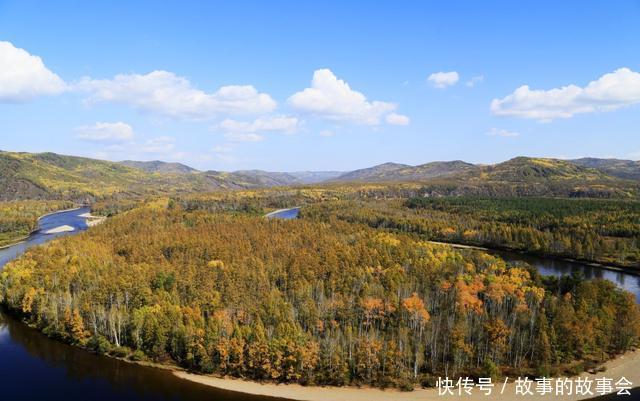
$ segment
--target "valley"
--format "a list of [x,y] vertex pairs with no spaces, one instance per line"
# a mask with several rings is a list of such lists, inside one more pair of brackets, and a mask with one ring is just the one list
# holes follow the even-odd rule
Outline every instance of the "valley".
[[[209,375],[312,386],[363,386],[409,390],[433,387],[441,374],[501,377],[505,375],[570,375],[594,369],[639,343],[640,315],[633,274],[621,281],[586,264],[560,268],[548,258],[564,258],[607,265],[636,273],[639,267],[640,205],[635,195],[636,180],[614,177],[596,169],[550,159],[518,158],[492,166],[476,166],[459,162],[413,167],[390,165],[366,173],[352,172],[317,183],[281,184],[293,174],[252,171],[221,173],[217,177],[234,177],[225,188],[189,187],[209,174],[177,164],[127,162],[122,164],[64,157],[22,155],[31,170],[45,174],[50,190],[43,198],[58,196],[58,200],[7,200],[2,209],[7,235],[15,238],[33,228],[38,212],[67,208],[80,200],[91,203],[92,215],[108,217],[105,222],[77,235],[65,236],[8,263],[0,274],[0,295],[7,312],[56,340],[103,355]],[[102,192],[89,191],[85,184],[102,181]],[[41,232],[65,234],[59,225]],[[156,180],[162,180],[168,186],[150,190]],[[469,249],[449,247],[446,243],[467,244]],[[325,173],[308,173],[306,179],[318,179]],[[585,325],[586,316],[598,316]]]

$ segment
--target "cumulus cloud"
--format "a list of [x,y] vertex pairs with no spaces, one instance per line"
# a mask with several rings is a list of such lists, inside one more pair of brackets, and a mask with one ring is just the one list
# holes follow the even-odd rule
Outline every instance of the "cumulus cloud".
[[277,104],[268,94],[260,93],[251,85],[241,85],[225,86],[212,93],[208,93],[193,87],[190,81],[171,72],[165,71],[154,71],[145,75],[133,74],[124,74],[118,75],[111,79],[98,80],[89,78],[82,79],[75,87],[79,90],[89,93],[88,103],[109,102],[126,104],[138,110],[178,119],[187,119],[198,120],[215,118],[221,115],[248,114],[258,114],[270,112],[276,108]]
[[510,137],[516,137],[520,135],[520,133],[504,129],[492,128],[491,130],[487,132],[488,137],[489,136]]
[[311,87],[305,89],[292,95],[288,100],[290,106],[300,112],[306,113],[332,121],[345,122],[367,125],[379,125],[382,118],[396,110],[397,104],[379,101],[369,101],[364,94],[350,88],[349,84],[343,80],[337,78],[330,69],[319,69],[314,72]]
[[61,93],[66,89],[66,85],[62,79],[46,67],[40,57],[32,55],[25,50],[20,48],[16,48],[12,43],[5,41],[0,41],[0,102],[14,103],[28,101],[43,95],[52,95]]
[[409,117],[400,114],[394,113],[389,113],[385,118],[385,119],[388,124],[395,125],[404,126],[409,125],[410,121]]
[[439,72],[433,73],[428,77],[427,81],[431,83],[434,87],[438,88],[443,89],[447,87],[455,85],[459,80],[459,74],[455,71],[448,72]]
[[267,117],[259,118],[252,122],[246,122],[230,119],[226,119],[217,126],[223,131],[229,133],[246,133],[269,132],[280,132],[290,134],[295,133],[298,127],[298,119],[294,117],[281,116]]
[[76,137],[83,140],[98,142],[111,142],[111,143],[128,141],[134,139],[134,131],[132,127],[126,123],[120,122],[111,123],[105,122],[97,122],[93,125],[88,125],[77,127],[75,130],[77,134]]
[[562,118],[570,118],[577,114],[586,113],[605,112],[640,103],[640,74],[627,68],[620,68],[613,72],[605,74],[596,80],[590,82],[584,87],[572,85],[546,90],[532,90],[529,86],[525,85],[518,88],[511,94],[501,99],[494,99],[491,104],[491,110],[494,115],[503,116],[509,116],[547,121]]
[[324,137],[330,137],[335,135],[335,132],[330,130],[321,130],[319,134]]

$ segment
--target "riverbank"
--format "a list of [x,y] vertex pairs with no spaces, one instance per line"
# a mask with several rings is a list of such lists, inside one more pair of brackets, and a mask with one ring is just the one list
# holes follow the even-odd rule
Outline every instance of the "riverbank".
[[[15,239],[10,243],[0,246],[0,250],[7,249],[19,244],[23,243],[29,239],[31,235],[38,231],[37,227],[36,229],[31,231],[29,234]],[[68,212],[82,209],[82,207],[72,208],[66,209],[50,212],[40,216],[36,220],[36,224],[42,219],[48,216],[55,214],[64,212]],[[53,234],[54,232],[49,233]]]
[[582,260],[547,254],[541,254],[514,249],[506,248],[492,248],[456,243],[433,241],[426,241],[429,243],[437,245],[443,245],[450,246],[457,249],[470,249],[489,252],[501,252],[518,254],[526,256],[539,257],[561,261],[579,264],[586,266],[598,268],[611,271],[624,273],[637,276],[640,276],[640,270],[635,268],[615,265],[609,265],[597,262]]
[[0,246],[0,250],[6,249],[25,242],[29,237],[31,235],[27,235],[20,238],[18,238],[14,240],[10,243],[5,245]]
[[277,214],[291,211],[300,209],[300,206],[297,206],[295,207],[280,209],[273,211],[264,215],[263,217],[268,218],[274,217]]
[[85,213],[78,216],[86,219],[86,223],[88,227],[92,227],[102,223],[108,218],[105,216],[96,216],[92,215],[89,211],[89,213]]
[[[284,398],[297,401],[406,401],[442,400],[457,398],[459,395],[439,395],[436,388],[422,389],[406,392],[393,389],[384,390],[370,387],[334,387],[304,386],[296,384],[289,384],[261,383],[239,379],[223,378],[205,375],[200,375],[179,370],[173,370],[174,375],[181,378],[220,389],[254,395]],[[562,400],[582,400],[594,398],[603,394],[596,392],[595,379],[600,378],[609,378],[614,379],[612,385],[615,390],[615,383],[623,377],[629,380],[635,388],[640,386],[640,350],[634,350],[621,355],[603,364],[604,371],[596,374],[584,373],[579,376],[594,381],[591,390],[593,395],[549,396],[543,396],[536,393],[535,384],[530,388],[535,395],[527,395],[527,398],[552,398]],[[489,400],[508,401],[521,396],[516,394],[515,377],[511,377],[503,392],[501,382],[496,384],[491,395],[487,396],[476,389],[469,395],[464,395],[464,399],[472,401]],[[573,377],[574,382],[578,377]]]
[[50,212],[45,214],[38,217],[37,221],[39,221],[44,218],[48,216],[60,213],[69,212],[77,210],[80,210],[84,207],[76,207],[72,208],[66,209]]

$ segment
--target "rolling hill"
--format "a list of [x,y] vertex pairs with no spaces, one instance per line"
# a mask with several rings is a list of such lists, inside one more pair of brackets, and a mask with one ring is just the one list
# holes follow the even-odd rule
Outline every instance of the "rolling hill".
[[530,196],[637,197],[640,192],[640,175],[636,162],[611,159],[590,159],[566,160],[520,157],[492,165],[474,165],[463,161],[433,162],[416,166],[394,163],[389,163],[344,173],[332,171],[286,173],[257,170],[244,170],[231,172],[215,171],[200,171],[180,163],[123,161],[119,163],[51,153],[21,153],[0,151],[0,200],[31,199],[58,199],[80,201],[90,201],[113,196],[124,197],[210,191],[225,189],[246,189],[281,186],[294,186],[324,183],[411,182],[424,184],[425,196],[469,195],[490,196]]
[[517,157],[501,163],[490,165],[475,165],[461,161],[435,162],[414,166],[389,163],[344,174],[332,180],[340,182],[415,182],[424,183],[424,196],[542,196],[620,198],[637,197],[640,192],[640,182],[629,179],[634,177],[632,167],[627,163],[622,164],[627,170],[622,169],[619,163],[613,166],[609,162],[599,163],[594,158],[587,166],[573,161],[545,158]]
[[30,153],[0,152],[0,200],[31,199],[68,199],[78,201],[93,200],[110,196],[125,196],[148,195],[182,192],[194,192],[253,187],[261,184],[235,180],[224,173],[201,173],[185,166],[181,167],[160,162],[146,163],[142,162],[134,167],[124,164],[81,157],[59,155],[52,153]]
[[367,168],[355,170],[350,172],[345,173],[333,179],[335,181],[341,181],[345,182],[358,181],[368,182],[385,181],[389,180],[383,178],[391,175],[398,170],[411,167],[410,165],[387,162],[389,163],[386,163]]
[[179,163],[171,163],[160,161],[138,161],[126,160],[126,161],[117,162],[122,165],[142,170],[151,173],[165,173],[186,174],[191,173],[198,172],[198,170],[183,164]]
[[387,163],[369,168],[354,171],[347,173],[335,178],[334,180],[346,182],[351,181],[381,182],[402,181],[422,181],[438,177],[445,177],[469,171],[477,171],[479,167],[469,163],[459,161],[437,162],[432,162],[416,166],[411,166],[403,164],[391,163]]
[[298,185],[323,181],[327,177],[333,177],[341,174],[336,172],[307,172],[287,173],[252,170],[231,172],[209,171],[203,172],[183,164],[158,161],[133,161],[113,162],[73,156],[66,156],[53,153],[0,152],[0,200],[39,199],[64,199],[78,201],[90,201],[112,196],[124,197],[173,193],[202,192],[224,189],[244,189],[265,187]]
[[570,163],[584,167],[594,168],[606,174],[616,177],[626,179],[640,180],[640,161],[613,159],[582,158],[580,159],[568,160]]

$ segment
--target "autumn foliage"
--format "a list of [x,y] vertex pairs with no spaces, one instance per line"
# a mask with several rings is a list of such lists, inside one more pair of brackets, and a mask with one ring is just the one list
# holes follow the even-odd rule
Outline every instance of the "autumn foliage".
[[437,375],[482,374],[488,361],[505,371],[533,373],[543,369],[562,369],[579,361],[602,360],[637,343],[640,332],[640,312],[632,296],[603,281],[586,282],[577,278],[543,279],[527,266],[513,266],[481,252],[460,252],[445,246],[431,245],[415,235],[395,233],[328,215],[323,219],[304,218],[292,221],[270,220],[237,211],[210,211],[167,202],[129,210],[86,232],[33,249],[0,272],[0,298],[5,305],[50,335],[103,352],[116,352],[179,364],[191,370],[263,380],[341,385],[352,384],[411,387],[432,382]]

